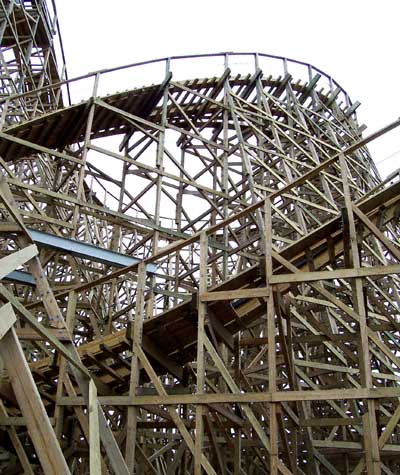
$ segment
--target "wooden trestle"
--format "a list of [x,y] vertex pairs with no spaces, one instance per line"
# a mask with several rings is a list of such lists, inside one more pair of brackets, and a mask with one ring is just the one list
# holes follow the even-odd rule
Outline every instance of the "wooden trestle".
[[[0,353],[2,360],[0,395],[0,473],[194,475],[317,474],[400,474],[400,346],[399,342],[400,182],[398,174],[382,183],[366,147],[368,142],[400,125],[400,120],[363,139],[353,105],[342,88],[314,68],[303,64],[309,79],[299,81],[290,74],[295,62],[270,57],[284,67],[282,76],[271,77],[256,60],[255,72],[245,76],[231,74],[229,63],[235,57],[225,54],[221,76],[175,82],[171,60],[165,60],[165,78],[160,84],[100,98],[97,93],[105,72],[94,73],[93,93],[87,101],[51,112],[38,106],[31,120],[20,120],[10,127],[11,104],[33,104],[35,95],[63,93],[65,82],[13,97],[3,104],[4,127],[0,132],[0,250]],[[36,248],[29,228],[76,240],[140,259],[123,269],[69,253],[65,248]],[[35,283],[4,280],[14,270],[28,271]],[[331,85],[328,91],[316,89],[321,77]]]

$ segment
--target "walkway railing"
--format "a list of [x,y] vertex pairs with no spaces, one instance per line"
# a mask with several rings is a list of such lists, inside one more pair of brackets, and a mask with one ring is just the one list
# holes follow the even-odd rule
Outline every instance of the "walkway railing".
[[[9,125],[33,118],[55,110],[63,105],[69,105],[88,100],[91,96],[103,96],[125,90],[130,90],[154,84],[161,84],[167,72],[171,72],[175,81],[198,78],[221,76],[228,66],[231,71],[231,76],[252,74],[261,69],[265,77],[282,78],[289,74],[294,80],[307,84],[313,79],[318,81],[318,88],[323,90],[326,94],[335,93],[336,101],[346,107],[351,106],[350,98],[344,89],[329,75],[312,65],[304,62],[278,56],[252,52],[241,53],[229,52],[167,57],[152,60],[134,63],[108,69],[100,70],[49,85],[27,92],[0,98],[0,108]],[[49,106],[49,101],[43,100],[50,95],[53,99]],[[45,108],[39,105],[46,104]]]

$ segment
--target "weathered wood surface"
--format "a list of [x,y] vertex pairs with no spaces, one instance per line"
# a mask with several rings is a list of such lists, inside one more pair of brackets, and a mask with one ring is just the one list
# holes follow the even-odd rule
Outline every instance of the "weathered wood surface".
[[[365,145],[399,125],[399,120],[364,138],[347,94],[330,79],[328,92],[316,89],[322,75],[306,66],[307,78],[297,82],[291,75],[289,61],[282,59],[283,72],[280,77],[265,76],[255,55],[255,72],[246,76],[232,76],[227,53],[220,77],[172,81],[170,60],[166,60],[162,84],[100,98],[97,93],[104,75],[95,73],[91,100],[43,116],[0,130],[1,173],[0,274],[29,269],[35,281],[28,286],[8,279],[0,287],[1,299],[11,303],[18,317],[15,330],[29,363],[22,374],[33,376],[37,393],[55,429],[54,445],[74,473],[169,474],[282,474],[395,473],[399,472],[399,293],[399,217],[400,183],[397,176],[381,184]],[[6,371],[1,373],[0,393],[3,400],[0,421],[10,438],[8,467],[32,472],[36,453],[47,450],[25,436],[33,427]],[[138,257],[142,262],[121,269],[69,254],[66,250],[34,249],[28,227]],[[39,104],[29,104],[30,93],[21,96],[31,113]],[[147,263],[157,264],[156,273],[146,274]]]

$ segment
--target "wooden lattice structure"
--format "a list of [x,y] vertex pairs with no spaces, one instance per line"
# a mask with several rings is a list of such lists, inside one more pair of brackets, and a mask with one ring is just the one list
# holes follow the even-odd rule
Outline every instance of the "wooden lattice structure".
[[[0,7],[0,97],[6,102],[7,116],[3,114],[1,118],[1,127],[10,126],[22,120],[32,118],[42,113],[57,109],[63,105],[63,99],[60,89],[55,88],[44,90],[42,94],[29,95],[25,97],[20,95],[58,82],[65,79],[67,75],[62,44],[54,0],[48,2],[44,0],[0,0]],[[65,102],[69,102],[69,94],[66,90]]]
[[[355,114],[356,106],[334,80],[310,65],[266,55],[233,53],[185,58],[169,58],[91,74],[73,81],[58,81],[2,100],[3,129],[0,133],[1,276],[0,349],[3,365],[0,393],[1,470],[5,473],[86,474],[235,474],[399,474],[400,468],[399,241],[400,182],[396,174],[382,183],[365,145],[400,124],[395,123],[364,139]],[[154,85],[103,96],[100,86],[116,73],[135,78],[148,65],[162,66],[162,78]],[[221,73],[175,80],[174,66],[215,60]],[[51,109],[36,107],[34,116],[11,119],[16,104],[38,104],[42,97],[57,97]],[[67,89],[92,81],[90,97],[69,107]],[[245,58],[247,71],[232,72]]]

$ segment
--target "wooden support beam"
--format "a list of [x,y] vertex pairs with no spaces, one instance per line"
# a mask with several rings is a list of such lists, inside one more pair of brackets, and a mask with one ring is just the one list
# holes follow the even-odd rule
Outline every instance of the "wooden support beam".
[[296,274],[278,274],[271,277],[271,284],[297,283],[338,279],[349,279],[384,276],[400,273],[400,264],[392,264],[394,265],[366,267],[343,269],[339,269],[331,271],[305,272],[296,272]]
[[[146,269],[144,264],[140,262],[138,269],[138,280],[135,319],[133,323],[131,339],[132,337],[133,346],[141,346],[143,333],[144,305],[144,299],[146,280]],[[137,441],[137,429],[138,409],[135,407],[129,407],[127,411],[126,443],[125,452],[125,458],[130,475],[135,473],[135,452]],[[132,354],[129,392],[130,399],[135,399],[138,383],[139,385],[140,366],[140,362],[136,353]]]
[[101,475],[101,465],[100,442],[99,427],[98,410],[97,389],[93,381],[90,381],[89,386],[89,435],[90,439],[89,443],[90,465],[90,474],[97,475]]
[[[371,369],[371,365],[369,347],[367,313],[364,290],[362,284],[362,279],[357,277],[352,286],[353,305],[359,317],[360,351],[361,349],[360,362],[361,384],[368,389],[373,387]],[[381,471],[380,456],[378,444],[378,438],[375,409],[375,401],[371,400],[367,400],[367,409],[363,417],[364,442],[366,466],[368,475],[379,475]],[[344,156],[340,154],[340,166],[342,175],[344,196],[345,200],[346,210],[345,222],[348,226],[350,240],[351,256],[351,262],[356,270],[360,270],[360,257],[357,240],[357,236],[350,189],[348,169]]]
[[[205,357],[204,350],[205,328],[205,322],[207,314],[207,305],[201,300],[200,295],[207,290],[207,271],[208,249],[208,236],[204,233],[200,237],[200,272],[199,291],[198,310],[197,333],[197,354],[196,394],[200,397],[205,393]],[[196,406],[196,425],[195,440],[194,463],[194,475],[202,475],[202,464],[204,437],[204,426],[205,408],[201,403]]]
[[12,386],[23,415],[26,419],[28,431],[34,445],[43,470],[46,475],[71,474],[66,462],[36,386],[13,326],[16,320],[12,305],[9,303],[0,308],[0,355],[10,376]]
[[[268,291],[267,312],[267,325],[266,329],[268,342],[268,388],[271,393],[277,391],[276,349],[276,343],[275,310],[273,286],[272,282],[273,274],[272,251],[272,205],[270,199],[265,199],[265,227],[264,231],[265,233],[265,269],[266,283]],[[269,406],[270,428],[270,471],[271,475],[278,475],[278,464],[279,458],[278,437],[277,404],[272,402]]]
[[[128,406],[161,405],[172,406],[180,404],[222,404],[227,403],[231,404],[236,403],[243,404],[260,403],[281,402],[314,401],[370,399],[400,398],[400,387],[383,387],[368,389],[355,387],[347,389],[325,389],[286,391],[278,391],[274,393],[267,392],[221,393],[207,393],[200,397],[195,394],[186,394],[168,395],[165,391],[165,394],[155,396],[151,395],[145,396],[141,395],[136,397],[133,401],[127,396],[99,396],[100,405],[123,406]],[[58,403],[64,405],[84,405],[84,398],[76,397],[63,397]]]
[[32,244],[1,259],[0,260],[0,279],[2,279],[22,265],[37,255],[38,251],[36,245]]
[[226,291],[222,291],[204,292],[200,293],[200,302],[209,302],[221,300],[232,300],[246,298],[265,298],[268,292],[266,288],[251,288],[249,289],[237,289]]

